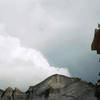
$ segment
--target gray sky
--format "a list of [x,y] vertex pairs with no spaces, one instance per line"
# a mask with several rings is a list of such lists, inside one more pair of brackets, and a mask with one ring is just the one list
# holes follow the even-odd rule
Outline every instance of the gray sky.
[[[72,76],[80,77],[84,80],[95,82],[97,79],[97,73],[99,72],[100,68],[100,64],[98,61],[99,56],[95,52],[91,51],[91,43],[93,39],[94,33],[94,28],[96,28],[98,23],[100,22],[100,8],[99,3],[100,5],[100,0],[90,1],[92,0],[1,0],[0,3],[0,37],[1,41],[0,48],[0,54],[2,54],[1,58],[0,59],[2,72],[0,78],[2,82],[1,88],[2,87],[7,87],[8,85],[3,83],[7,82],[10,85],[17,86],[19,86],[29,80],[30,84],[35,84],[42,80],[48,76],[54,73],[59,73]],[[38,81],[34,78],[34,83],[32,78],[33,76],[37,76],[38,77]],[[34,55],[36,55],[36,59],[32,60]],[[18,77],[17,75],[17,71],[21,73]],[[21,81],[21,79],[24,75],[24,81]],[[25,77],[30,73],[31,73],[26,79]],[[13,80],[16,82],[14,83],[9,81]],[[44,73],[42,75],[38,74],[40,73]],[[41,67],[37,64],[40,63]],[[5,77],[5,78],[1,76],[5,75]],[[28,68],[30,70],[27,72]],[[3,73],[4,70],[6,74]],[[20,75],[21,77],[22,72],[23,74],[21,78]],[[31,66],[32,67],[27,67],[27,66]],[[52,66],[56,66],[52,68]],[[60,68],[59,70],[58,72],[58,68]],[[39,69],[43,69],[42,71]],[[15,77],[11,77],[12,75]],[[26,83],[25,86],[27,86]],[[64,68],[66,69],[61,69]],[[33,72],[31,71],[34,70]],[[34,73],[36,74],[31,74]]]

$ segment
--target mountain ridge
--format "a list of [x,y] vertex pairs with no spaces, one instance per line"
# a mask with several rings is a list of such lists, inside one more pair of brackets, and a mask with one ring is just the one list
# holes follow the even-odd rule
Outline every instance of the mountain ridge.
[[54,75],[53,75],[49,77],[43,81],[38,84],[34,86],[30,86],[29,89],[25,92],[20,91],[22,90],[16,89],[18,88],[13,89],[9,87],[4,91],[5,90],[0,90],[0,100],[100,100],[95,96],[95,92],[96,90],[95,85],[94,85],[91,83],[86,82],[81,80],[82,79],[77,78],[73,78],[62,75],[56,74]]

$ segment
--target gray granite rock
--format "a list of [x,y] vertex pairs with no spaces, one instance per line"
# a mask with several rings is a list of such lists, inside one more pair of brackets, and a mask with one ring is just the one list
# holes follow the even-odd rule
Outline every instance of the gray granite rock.
[[0,100],[100,100],[95,97],[95,86],[83,81],[78,78],[71,78],[61,75],[55,74],[57,75],[54,75],[48,78],[42,82],[38,84],[35,86],[30,86],[28,90],[24,93],[22,92],[18,89],[17,88],[14,90],[10,88],[6,89],[5,91],[1,93],[1,98]]

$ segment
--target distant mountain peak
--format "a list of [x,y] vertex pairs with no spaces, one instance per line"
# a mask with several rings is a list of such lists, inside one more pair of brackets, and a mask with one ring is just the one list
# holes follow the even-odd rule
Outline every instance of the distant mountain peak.
[[10,87],[8,87],[5,91],[4,95],[7,96],[12,96],[13,92],[13,89]]

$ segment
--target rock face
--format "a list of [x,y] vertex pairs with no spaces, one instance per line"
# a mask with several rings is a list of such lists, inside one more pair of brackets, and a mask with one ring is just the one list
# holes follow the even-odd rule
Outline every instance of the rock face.
[[11,88],[9,88],[4,91],[0,91],[0,100],[100,100],[95,97],[95,86],[86,82],[83,81],[78,78],[71,78],[61,75],[55,74],[57,75],[54,75],[48,78],[42,82],[38,84],[35,86],[30,86],[30,88],[24,93],[22,92],[18,89],[17,88],[14,90]]
[[94,39],[92,43],[91,48],[92,50],[96,50],[98,55],[99,53],[100,55],[100,27],[98,25],[98,29],[95,29],[95,34]]

